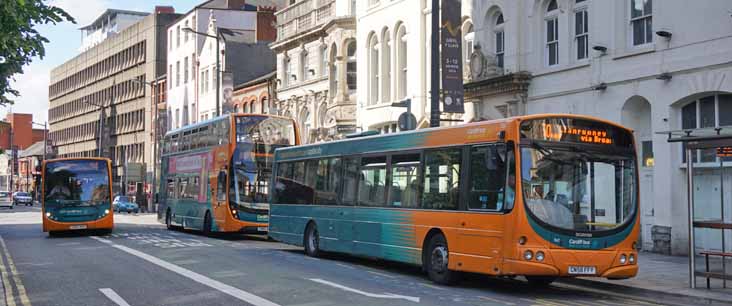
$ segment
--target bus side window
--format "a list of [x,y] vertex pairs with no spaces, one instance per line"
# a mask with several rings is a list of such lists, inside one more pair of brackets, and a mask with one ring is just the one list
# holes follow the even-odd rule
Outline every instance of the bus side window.
[[449,148],[427,151],[424,154],[424,170],[423,183],[422,208],[427,209],[452,210],[457,210],[459,205],[461,165],[462,153],[462,148]]
[[502,144],[498,145],[492,144],[472,147],[470,151],[470,172],[468,198],[468,208],[472,210],[483,210],[498,211],[503,209],[505,193],[510,195],[510,192],[506,192],[506,178],[505,145]]
[[315,187],[315,195],[314,204],[319,205],[337,205],[337,197],[338,191],[337,187],[340,181],[341,171],[341,158],[327,158],[318,160]]
[[359,174],[358,168],[359,164],[358,158],[347,158],[343,160],[343,183],[341,195],[342,195],[341,204],[351,206],[356,205]]
[[387,156],[376,156],[372,157],[362,157],[359,176],[359,205],[377,207],[383,207],[386,203],[387,160]]
[[420,163],[420,154],[416,154],[396,155],[392,156],[391,165],[391,184],[389,204],[390,207],[418,208],[419,198],[419,185]]

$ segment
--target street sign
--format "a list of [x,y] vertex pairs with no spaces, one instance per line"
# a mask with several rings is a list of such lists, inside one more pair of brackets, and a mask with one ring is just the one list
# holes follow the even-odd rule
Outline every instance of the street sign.
[[412,113],[408,112],[404,112],[399,116],[398,121],[398,125],[400,130],[405,131],[410,130],[414,130],[416,127],[417,122],[415,117]]

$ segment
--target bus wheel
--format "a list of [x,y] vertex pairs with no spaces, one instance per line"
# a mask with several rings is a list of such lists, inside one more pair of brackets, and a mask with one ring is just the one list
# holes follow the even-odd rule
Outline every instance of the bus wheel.
[[432,236],[428,244],[426,260],[423,264],[428,274],[429,279],[439,284],[448,285],[454,283],[458,277],[457,272],[449,270],[449,249],[445,237],[441,234],[437,234]]
[[307,255],[313,257],[318,257],[320,252],[319,247],[319,235],[317,227],[314,223],[308,225],[306,230],[304,242],[304,248]]
[[207,211],[204,218],[203,230],[203,234],[207,236],[211,235],[212,229],[212,223],[210,213]]
[[556,277],[550,276],[525,276],[528,282],[531,286],[540,287],[546,287],[556,280]]

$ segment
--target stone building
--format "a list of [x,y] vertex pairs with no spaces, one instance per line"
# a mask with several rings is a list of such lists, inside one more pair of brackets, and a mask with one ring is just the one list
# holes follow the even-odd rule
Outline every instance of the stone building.
[[277,55],[277,105],[278,114],[293,118],[299,123],[302,143],[309,143],[342,138],[346,134],[356,131],[356,108],[357,102],[356,85],[356,53],[357,47],[355,10],[357,1],[337,0],[302,0],[290,2],[288,6],[276,13],[277,21],[277,40],[270,45]]
[[[151,101],[151,92],[146,84],[155,81],[158,76],[165,74],[166,53],[160,51],[165,50],[167,25],[180,16],[170,7],[156,7],[154,12],[125,28],[118,26],[106,28],[105,41],[96,41],[97,37],[83,37],[95,40],[91,47],[51,71],[49,91],[49,111],[50,137],[58,157],[104,156],[113,159],[115,190],[120,189],[125,165],[131,163],[143,164],[147,172],[142,181],[150,181],[153,167],[151,162],[152,140],[149,136],[152,131],[151,117],[154,112]],[[114,24],[117,16],[130,12],[108,9],[94,23]],[[104,27],[100,25],[90,25],[84,28]]]

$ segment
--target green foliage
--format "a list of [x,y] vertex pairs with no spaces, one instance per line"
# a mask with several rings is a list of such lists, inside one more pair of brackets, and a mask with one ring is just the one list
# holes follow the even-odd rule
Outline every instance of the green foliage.
[[[50,42],[33,28],[38,24],[56,24],[65,20],[75,23],[74,19],[67,13],[59,8],[45,4],[42,0],[0,0],[0,105],[13,104],[12,97],[19,97],[19,92],[10,86],[10,82],[14,75],[23,72],[23,67],[31,62],[37,55],[41,60],[45,54],[44,44]],[[38,90],[48,90],[44,88]]]

